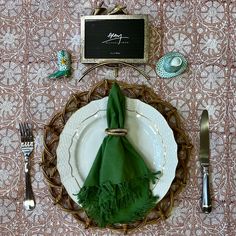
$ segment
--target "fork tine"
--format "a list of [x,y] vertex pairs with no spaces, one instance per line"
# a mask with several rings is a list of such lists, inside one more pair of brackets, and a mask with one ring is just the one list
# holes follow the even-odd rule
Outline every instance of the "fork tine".
[[26,128],[27,138],[28,140],[26,141],[30,141],[28,142],[32,141],[33,137],[32,130],[31,126],[27,123],[25,124]]
[[22,124],[20,122],[19,124],[19,128],[21,136],[23,136],[22,128]]
[[21,136],[21,141],[24,142],[25,141],[24,138],[25,136],[24,132],[23,123],[19,123],[19,127]]
[[29,127],[29,133],[30,141],[33,141],[33,128],[32,123]]
[[21,141],[24,142],[32,142],[33,140],[33,135],[32,126],[30,125],[28,124],[30,123],[24,122],[20,123],[19,124],[20,131],[21,137]]
[[28,132],[27,123],[24,123],[24,128],[26,140],[27,143],[28,141]]
[[24,123],[24,127],[25,133],[26,142],[29,142],[29,136],[28,127],[27,123]]
[[24,141],[27,142],[28,141],[27,138],[27,134],[26,125],[27,124],[23,123],[23,127],[24,137]]

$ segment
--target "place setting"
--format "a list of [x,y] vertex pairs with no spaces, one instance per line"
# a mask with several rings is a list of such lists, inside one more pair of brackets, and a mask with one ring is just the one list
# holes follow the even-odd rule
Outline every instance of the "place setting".
[[[80,62],[86,65],[86,69],[77,80],[78,84],[86,83],[84,77],[102,67],[114,71],[114,79],[101,78],[99,82],[92,83],[89,89],[72,93],[60,111],[55,112],[44,128],[42,159],[40,165],[53,203],[63,211],[73,216],[78,222],[83,224],[85,228],[103,229],[107,228],[126,234],[150,224],[157,224],[171,216],[176,200],[181,192],[186,187],[189,176],[189,162],[194,147],[190,140],[188,131],[184,127],[185,120],[177,108],[157,94],[152,87],[149,76],[139,65],[147,65],[149,61],[149,46],[150,36],[148,15],[128,15],[124,6],[117,4],[113,9],[106,9],[101,2],[93,11],[91,15],[80,16],[81,37]],[[202,212],[208,214],[212,211],[209,174],[210,143],[209,138],[209,115],[207,109],[204,109],[200,119],[199,129],[200,145],[199,159],[202,169],[202,189],[201,204]],[[24,157],[25,189],[24,208],[28,211],[33,211],[37,204],[31,184],[30,171],[30,158],[33,152],[35,142],[32,125],[25,122],[19,125],[21,140],[21,150]],[[186,56],[177,50],[170,50],[158,59],[153,66],[158,77],[163,80],[174,79],[188,71],[189,63]],[[71,50],[64,48],[57,51],[57,70],[47,76],[48,81],[64,79],[69,80],[73,74]],[[133,84],[128,82],[120,81],[118,75],[121,68],[127,68],[139,73],[144,79],[142,84]]]

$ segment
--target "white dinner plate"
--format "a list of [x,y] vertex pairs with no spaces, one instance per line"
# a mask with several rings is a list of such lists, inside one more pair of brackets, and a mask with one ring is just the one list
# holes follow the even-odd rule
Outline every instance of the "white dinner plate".
[[[107,128],[106,111],[108,97],[105,98],[91,102],[74,113],[67,122],[61,134],[57,150],[57,168],[59,172],[61,180],[69,195],[77,203],[77,197],[75,196],[83,185],[101,144],[105,136],[105,129]],[[125,126],[128,130],[127,138],[136,149],[143,157],[146,163],[152,171],[160,171],[162,174],[156,183],[151,187],[154,195],[158,195],[158,202],[165,196],[174,178],[178,161],[177,156],[177,145],[174,138],[173,132],[164,118],[158,111],[151,106],[136,99],[126,98],[126,109]]]

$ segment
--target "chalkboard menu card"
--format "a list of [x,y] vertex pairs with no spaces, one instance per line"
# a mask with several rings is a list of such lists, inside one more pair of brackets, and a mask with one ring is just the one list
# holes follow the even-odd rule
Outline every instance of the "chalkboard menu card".
[[147,15],[100,15],[98,16],[85,16],[81,17],[81,59],[82,63],[97,63],[105,61],[110,61],[112,62],[121,61],[129,63],[146,63],[148,59],[148,20]]

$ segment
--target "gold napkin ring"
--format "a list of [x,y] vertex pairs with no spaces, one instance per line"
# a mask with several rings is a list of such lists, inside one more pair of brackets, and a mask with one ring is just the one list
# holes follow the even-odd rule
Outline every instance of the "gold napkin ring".
[[125,136],[127,133],[128,132],[127,129],[118,128],[116,129],[112,129],[106,128],[105,131],[106,134],[114,136]]

